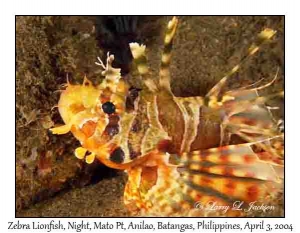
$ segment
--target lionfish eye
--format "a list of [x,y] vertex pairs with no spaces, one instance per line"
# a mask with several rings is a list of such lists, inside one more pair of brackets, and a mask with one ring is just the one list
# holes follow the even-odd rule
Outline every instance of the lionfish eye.
[[108,101],[109,102],[105,102],[102,106],[103,111],[108,114],[110,114],[114,113],[116,109],[114,104]]

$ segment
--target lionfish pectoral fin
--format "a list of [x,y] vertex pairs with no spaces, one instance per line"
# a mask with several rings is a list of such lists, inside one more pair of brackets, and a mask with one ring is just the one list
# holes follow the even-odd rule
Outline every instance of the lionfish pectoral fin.
[[254,201],[259,201],[270,198],[278,193],[282,189],[283,175],[283,163],[269,154],[259,153],[255,153],[253,146],[256,143],[245,143],[243,144],[233,145],[199,151],[184,153],[180,157],[182,162],[176,162],[177,165],[165,163],[158,165],[156,171],[157,177],[154,184],[144,193],[140,184],[146,183],[142,180],[148,177],[142,175],[143,168],[138,169],[134,168],[128,172],[129,180],[125,189],[124,199],[126,205],[133,204],[137,209],[141,209],[143,214],[155,216],[195,216],[239,216],[244,214],[240,211],[233,210],[229,209],[225,214],[220,211],[207,211],[200,208],[214,204],[221,206],[231,206],[237,202],[243,202],[248,203]]
[[140,187],[142,168],[140,167],[135,167],[135,168],[127,170],[128,176],[128,180],[125,187],[124,194],[124,203],[129,210],[133,213],[137,212],[142,208],[144,204],[141,195]]
[[260,201],[271,196],[276,194],[283,189],[283,165],[282,161],[263,158],[267,157],[254,152],[252,147],[256,143],[245,143],[243,144],[233,145],[210,149],[202,151],[194,151],[184,155],[185,160],[185,168],[183,174],[183,179],[188,191],[187,194],[191,199],[196,201],[204,195],[213,196],[227,203],[233,203],[237,201],[242,201],[248,203],[254,201]]
[[181,212],[182,208],[187,208],[190,204],[186,202],[183,197],[183,194],[181,190],[181,184],[179,181],[179,173],[177,170],[177,166],[171,165],[162,164],[157,167],[156,173],[157,175],[155,184],[150,188],[144,197],[146,204],[145,213],[156,216],[172,216],[179,212],[179,213],[185,215]]
[[257,53],[262,45],[271,39],[276,33],[277,32],[271,29],[267,28],[260,33],[258,35],[255,41],[249,48],[247,53],[236,66],[233,67],[222,79],[210,90],[206,96],[206,97],[210,97],[213,96],[218,97],[222,90],[222,89],[229,78],[233,76],[233,74],[237,73],[242,65],[250,59],[253,55]]

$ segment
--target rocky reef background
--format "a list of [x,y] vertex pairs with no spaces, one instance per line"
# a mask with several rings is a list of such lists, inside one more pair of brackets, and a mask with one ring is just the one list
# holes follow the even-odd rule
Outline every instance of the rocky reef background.
[[[165,28],[170,16],[146,16],[129,19],[131,23],[125,31],[112,27],[117,21],[112,17],[78,16],[16,16],[16,216],[128,216],[129,214],[122,204],[122,197],[126,176],[123,172],[110,169],[96,162],[90,166],[75,158],[73,152],[78,143],[71,134],[58,136],[50,134],[48,129],[55,124],[62,124],[56,107],[62,87],[68,76],[72,83],[80,83],[85,75],[96,83],[101,81],[98,67],[94,63],[98,55],[103,58],[108,50],[116,54],[117,66],[121,66],[130,83],[136,87],[140,87],[140,82],[126,50],[127,43],[135,40],[146,44],[149,63],[153,76],[157,78]],[[230,69],[239,61],[257,34],[264,28],[269,27],[277,31],[275,38],[260,51],[256,56],[246,63],[230,84],[230,88],[248,85],[263,78],[264,82],[271,81],[279,68],[278,80],[267,92],[272,92],[283,89],[284,81],[284,17],[276,16],[231,16],[225,17],[201,16],[179,16],[179,25],[174,42],[171,65],[172,89],[177,96],[188,96],[205,95],[212,86]],[[283,216],[283,196],[270,201],[279,208],[267,216]],[[275,115],[282,118],[284,113],[283,101],[274,103],[281,108]],[[264,216],[264,213],[250,213],[250,216]]]

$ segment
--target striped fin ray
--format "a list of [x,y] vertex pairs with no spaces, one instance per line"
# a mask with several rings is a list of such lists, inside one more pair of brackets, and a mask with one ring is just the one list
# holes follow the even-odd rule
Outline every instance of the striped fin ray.
[[169,69],[171,57],[171,52],[173,43],[173,39],[175,34],[178,23],[178,19],[174,16],[171,21],[168,22],[166,34],[164,40],[164,47],[162,55],[160,71],[159,74],[160,78],[159,82],[160,86],[171,92],[170,81],[170,73]]
[[[208,149],[203,151],[195,151],[188,153],[184,153],[185,163],[186,168],[192,171],[197,171],[214,174],[226,176],[245,177],[258,179],[265,180],[277,181],[281,178],[271,169],[268,169],[274,166],[283,166],[283,161],[279,159],[273,155],[266,152],[255,152],[258,141],[254,143],[246,143],[242,144],[225,146],[221,147]],[[266,171],[268,171],[267,173],[271,175],[265,175]],[[260,169],[265,166],[264,170]]]
[[[236,133],[238,131],[249,134],[255,134],[259,139],[259,136],[264,136],[264,138],[269,138],[278,135],[279,133],[277,129],[274,124],[273,119],[269,116],[269,112],[266,110],[258,106],[257,106],[250,108],[246,111],[227,117],[229,118],[223,123],[223,127],[226,127],[227,130],[232,133]],[[256,118],[255,119],[254,114],[256,114]]]
[[[202,196],[206,196],[215,197],[218,206],[220,203],[227,203],[227,205],[232,206],[234,203],[239,202],[249,203],[255,201],[261,201],[266,198],[270,195],[274,195],[277,189],[276,183],[272,182],[264,182],[260,180],[243,178],[231,177],[227,177],[216,175],[200,173],[193,174],[185,175],[184,179],[185,185],[189,187],[187,195],[191,197],[195,202],[203,202]],[[192,194],[194,189],[198,195],[201,194],[200,199],[196,194]],[[207,205],[209,203],[203,203],[203,205]]]
[[140,184],[142,170],[141,167],[136,167],[135,169],[131,169],[127,171],[128,175],[128,180],[125,187],[124,194],[124,203],[128,209],[132,212],[137,212],[138,210],[139,209],[144,207],[144,203],[142,202],[141,193],[139,189],[139,182]]
[[245,143],[243,144],[233,145],[210,149],[202,151],[193,151],[184,155],[185,161],[184,170],[182,174],[182,178],[184,183],[188,188],[185,194],[189,196],[195,201],[199,201],[197,195],[201,195],[216,196],[216,199],[231,204],[237,201],[241,201],[247,203],[254,201],[258,201],[270,196],[274,195],[282,189],[283,167],[283,161],[276,159],[266,152],[259,152],[255,153],[253,147],[257,143]]
[[157,90],[156,84],[154,82],[151,78],[149,72],[149,68],[147,64],[147,60],[145,52],[146,48],[146,46],[145,45],[141,45],[137,43],[131,43],[129,44],[131,51],[132,55],[137,66],[138,71],[142,77],[143,84],[151,91],[154,92]]
[[263,138],[264,139],[265,135],[248,134],[243,132],[239,130],[236,130],[234,133],[238,135],[242,138],[247,141],[255,141],[257,142],[256,146],[262,149],[267,153],[268,153],[268,157],[272,157],[272,160],[276,161],[282,159],[284,156],[284,144],[283,139],[284,135],[283,134],[273,137],[272,140],[268,141],[268,142],[264,140],[260,141],[259,140]]
[[[279,71],[279,68],[278,68],[274,77],[271,81],[261,86],[260,86],[256,86],[260,83],[263,79],[259,80],[256,82],[247,86],[242,87],[234,90],[232,90],[228,92],[226,93],[228,93],[232,94],[230,95],[241,96],[242,90],[245,90],[249,92],[258,92],[258,91],[266,88],[270,86],[277,80]],[[253,87],[254,88],[249,88],[249,87]]]
[[[267,101],[279,98],[284,98],[284,92],[282,91],[262,96],[259,95],[259,91],[271,85],[276,80],[278,72],[277,73],[272,81],[264,85],[250,89],[243,89],[243,88],[226,92],[219,99],[214,96],[209,97],[209,101],[205,103],[211,110],[213,115],[217,110],[222,119],[221,120],[221,146],[224,142],[223,138],[226,138],[229,134],[229,139],[225,140],[227,145],[232,134],[237,134],[243,139],[249,142],[254,141],[258,141],[276,136],[280,134],[276,125],[276,121],[268,108]],[[261,144],[263,149],[268,150],[265,145]],[[213,119],[212,115],[211,119]]]
[[281,92],[271,94],[264,96],[258,96],[254,98],[250,99],[247,99],[235,100],[235,97],[231,96],[225,97],[226,98],[232,98],[232,100],[226,101],[222,101],[221,105],[224,106],[224,107],[226,111],[230,116],[235,114],[243,112],[251,108],[252,108],[253,110],[254,106],[261,105],[259,106],[266,104],[267,101],[271,100],[271,99],[284,97],[284,91],[279,91]]
[[[157,177],[156,184],[149,190],[145,196],[145,201],[152,204],[147,207],[146,213],[157,216],[158,215],[165,216],[171,215],[176,212],[180,210],[179,204],[182,200],[182,194],[180,190],[181,189],[180,184],[178,180],[180,176],[176,169],[176,166],[166,166],[162,165],[157,168]],[[172,177],[172,179],[169,178]]]
[[[274,137],[281,134],[276,126],[276,122],[266,104],[271,99],[284,97],[284,91],[264,96],[259,96],[257,90],[246,90],[234,91],[229,93],[225,93],[220,102],[215,101],[215,102],[210,101],[208,104],[212,116],[208,117],[213,121],[216,111],[220,117],[221,124],[221,146],[225,142],[222,139],[228,137],[225,144],[229,144],[230,140],[230,135],[234,134],[238,135],[243,139],[249,142],[258,141],[265,139]],[[262,149],[267,150],[267,149],[264,145]]]
[[[270,111],[267,109],[266,103],[268,100],[280,97],[284,97],[284,91],[264,96],[259,96],[256,88],[253,90],[243,90],[239,92],[234,90],[230,95],[226,93],[227,97],[223,99],[230,99],[227,101],[225,100],[221,105],[220,110],[225,112],[225,116],[222,123],[222,127],[231,134],[235,134],[239,136],[243,139],[249,142],[253,142],[275,137],[281,134],[276,126],[276,122]],[[257,144],[264,150],[270,152],[276,154],[272,152],[272,147],[261,143]]]
[[261,46],[272,38],[276,33],[277,32],[271,29],[267,28],[262,31],[262,32],[258,34],[256,41],[250,46],[247,53],[236,66],[231,69],[207,94],[206,97],[214,96],[218,98],[219,95],[222,89],[222,88],[230,77],[238,71],[243,64],[249,60],[252,56],[258,52]]
[[[274,83],[278,76],[279,69],[278,68],[275,77],[269,82],[261,86],[256,87],[248,89],[246,88],[248,87],[242,87],[238,89],[232,90],[225,93],[222,97],[222,101],[223,103],[227,101],[234,100],[234,101],[251,100],[255,99],[255,98],[260,96],[259,93],[259,91],[266,88],[270,86]],[[254,84],[247,86],[254,86],[255,84],[254,82]]]
[[261,106],[266,109],[265,105],[267,101],[277,98],[283,98],[284,96],[284,91],[282,91],[264,96],[259,96],[256,90],[244,90],[240,91],[236,91],[231,93],[225,93],[219,102],[214,96],[210,98],[208,102],[204,102],[207,106],[213,109],[218,110],[224,110],[226,114],[227,118],[235,114],[241,113],[246,111],[250,109],[259,109]]

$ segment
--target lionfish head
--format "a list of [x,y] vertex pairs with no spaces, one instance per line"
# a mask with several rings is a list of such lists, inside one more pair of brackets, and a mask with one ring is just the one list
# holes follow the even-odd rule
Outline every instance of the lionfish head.
[[98,57],[99,62],[95,63],[103,68],[102,75],[105,77],[101,84],[96,86],[85,77],[82,85],[73,85],[68,82],[66,89],[62,91],[58,105],[58,108],[65,125],[53,128],[51,130],[53,134],[64,134],[70,131],[80,142],[83,147],[78,147],[75,151],[75,156],[81,159],[85,159],[87,163],[92,163],[96,157],[103,162],[124,163],[124,152],[121,147],[122,139],[128,132],[130,123],[134,117],[133,111],[126,109],[126,105],[134,109],[134,100],[137,98],[132,99],[132,95],[133,91],[124,80],[121,76],[119,69],[111,67],[115,56],[108,54],[106,66]]

